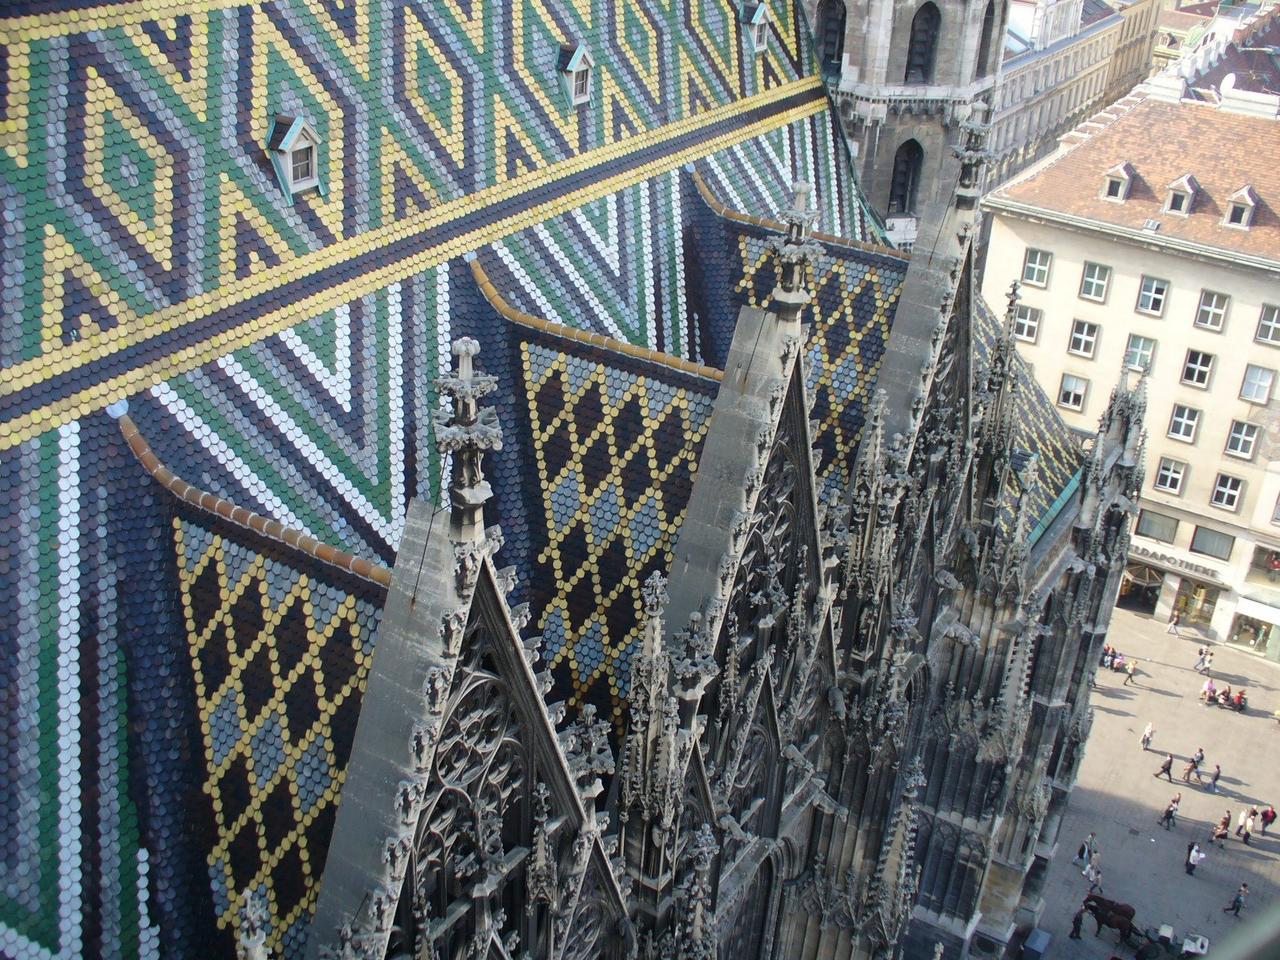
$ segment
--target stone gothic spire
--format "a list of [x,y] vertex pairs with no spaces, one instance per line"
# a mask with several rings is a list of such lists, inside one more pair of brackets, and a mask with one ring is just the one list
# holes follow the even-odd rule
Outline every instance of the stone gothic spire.
[[464,337],[453,342],[451,353],[458,359],[454,376],[440,376],[437,381],[440,390],[453,400],[452,410],[440,409],[435,414],[436,445],[442,456],[453,454],[453,467],[449,490],[451,514],[451,538],[458,543],[478,542],[484,538],[483,504],[492,496],[492,490],[482,471],[483,451],[501,449],[502,438],[496,410],[478,407],[478,400],[497,388],[496,377],[474,371],[473,360],[481,348],[476,340]]
[[811,301],[812,293],[807,286],[807,272],[812,258],[821,252],[821,247],[811,239],[811,228],[817,218],[817,210],[810,205],[811,185],[804,181],[796,181],[792,203],[781,215],[786,228],[786,234],[773,239],[770,245],[779,262],[779,279],[770,299],[779,318],[784,321],[798,321],[801,309]]

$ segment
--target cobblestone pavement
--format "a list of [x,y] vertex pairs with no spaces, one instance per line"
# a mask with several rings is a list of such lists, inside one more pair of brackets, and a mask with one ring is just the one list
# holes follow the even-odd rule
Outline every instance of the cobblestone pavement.
[[[1264,914],[1280,909],[1280,823],[1247,847],[1233,836],[1222,850],[1206,842],[1213,824],[1230,809],[1233,833],[1240,808],[1250,804],[1280,803],[1280,727],[1270,714],[1280,708],[1280,666],[1222,643],[1214,646],[1213,679],[1248,691],[1250,707],[1246,714],[1202,705],[1197,698],[1204,679],[1192,670],[1202,637],[1167,635],[1165,623],[1116,609],[1108,639],[1122,653],[1142,658],[1136,686],[1123,687],[1124,674],[1100,670],[1092,701],[1095,718],[1078,782],[1070,800],[1044,889],[1046,907],[1039,925],[1054,937],[1048,957],[1106,960],[1112,956],[1133,957],[1133,948],[1116,947],[1116,934],[1108,929],[1097,939],[1092,919],[1086,916],[1082,940],[1068,940],[1071,919],[1089,885],[1071,861],[1080,843],[1092,829],[1098,835],[1105,895],[1134,905],[1140,928],[1171,924],[1179,937],[1191,929],[1210,939],[1210,957]],[[1199,746],[1205,750],[1207,771],[1221,763],[1220,794],[1180,779],[1181,770]],[[1182,792],[1181,815],[1171,832],[1157,825],[1159,816],[1176,791]],[[1243,880],[1252,890],[1239,920],[1221,911]],[[1190,877],[1183,870],[1188,843],[1199,840],[1208,857]],[[1152,778],[1167,749],[1174,757],[1174,784]],[[1139,741],[1147,721],[1157,727],[1151,750],[1144,753]]]

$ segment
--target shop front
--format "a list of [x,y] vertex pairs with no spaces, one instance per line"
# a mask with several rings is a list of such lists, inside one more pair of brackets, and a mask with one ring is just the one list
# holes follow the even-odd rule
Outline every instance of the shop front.
[[1232,593],[1221,572],[1216,568],[1172,549],[1156,550],[1135,543],[1131,548],[1121,588],[1122,606],[1168,620],[1176,616],[1181,625],[1198,629],[1212,637],[1219,637],[1226,633],[1229,622],[1228,596]]
[[1280,661],[1280,607],[1261,597],[1247,597],[1241,597],[1236,607],[1236,612],[1228,638],[1228,642],[1244,647],[1269,659]]

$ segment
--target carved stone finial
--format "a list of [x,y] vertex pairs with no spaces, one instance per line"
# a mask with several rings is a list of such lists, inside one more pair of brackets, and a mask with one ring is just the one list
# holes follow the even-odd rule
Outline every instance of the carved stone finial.
[[645,614],[651,618],[660,614],[668,599],[666,588],[667,579],[658,571],[654,571],[643,583],[641,593]]
[[270,956],[266,946],[268,912],[263,892],[259,890],[246,890],[243,894],[236,948],[237,960],[269,960]]
[[482,473],[482,455],[484,451],[501,449],[502,439],[496,411],[490,407],[479,408],[478,400],[497,388],[496,377],[476,372],[472,361],[481,348],[473,338],[462,338],[453,342],[452,353],[458,359],[455,375],[439,377],[437,382],[442,393],[452,399],[452,410],[438,409],[435,418],[437,448],[442,455],[453,454],[453,470],[449,490],[451,509],[451,537],[458,542],[478,542],[484,538],[483,505],[492,495],[492,490]]
[[811,185],[804,181],[796,181],[791,207],[782,212],[781,216],[786,227],[786,235],[774,237],[770,245],[779,262],[779,279],[771,297],[779,318],[788,321],[798,321],[801,308],[812,300],[812,293],[807,289],[806,274],[812,258],[822,250],[811,238],[811,228],[817,217],[816,209],[810,206]]

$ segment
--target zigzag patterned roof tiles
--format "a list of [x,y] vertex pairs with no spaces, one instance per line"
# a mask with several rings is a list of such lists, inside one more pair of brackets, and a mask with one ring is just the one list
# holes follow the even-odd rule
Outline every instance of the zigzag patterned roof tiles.
[[[528,421],[528,439],[491,458],[496,513],[519,565],[615,563],[609,544],[625,541],[656,563],[675,534],[715,380],[639,358],[616,361],[643,391],[656,456],[681,452],[684,473],[652,479],[663,513],[655,523],[624,485],[616,517],[605,483],[545,502],[521,482],[557,442],[545,407],[528,405],[531,371],[569,382],[585,359],[577,342],[541,368],[551,341],[500,319],[462,257],[475,250],[513,303],[531,313],[695,362],[713,361],[717,340],[699,329],[700,276],[687,276],[689,223],[705,213],[685,169],[693,163],[749,214],[774,215],[797,177],[817,182],[827,229],[861,239],[875,236],[815,69],[797,2],[771,2],[769,49],[757,55],[739,29],[737,4],[553,0],[329,1],[325,0],[21,0],[0,10],[0,451],[0,574],[17,640],[0,657],[19,697],[4,727],[24,732],[0,745],[10,880],[0,898],[0,949],[11,956],[196,954],[226,941],[244,888],[266,884],[273,915],[269,946],[283,957],[298,957],[344,759],[332,718],[355,710],[380,605],[313,557],[287,556],[189,514],[140,467],[114,418],[124,408],[162,462],[195,487],[371,562],[392,564],[410,497],[440,499],[442,466],[433,441],[434,382],[455,336],[474,335],[485,344],[482,364],[500,377],[499,415]],[[596,702],[625,690],[629,604],[592,597],[609,638],[562,647],[557,676]],[[304,119],[317,133],[320,189],[288,196],[267,148],[280,115]],[[595,63],[590,104],[574,107],[555,64],[563,42],[582,43]],[[590,604],[576,595],[539,600],[586,623]],[[293,641],[313,648],[294,680],[279,658]],[[547,506],[574,512],[553,549]],[[560,394],[585,425],[590,394]],[[262,622],[283,647],[262,661]],[[611,425],[616,437],[632,425],[621,405]],[[650,398],[672,388],[681,398],[662,409]]]

